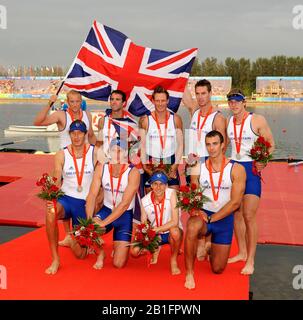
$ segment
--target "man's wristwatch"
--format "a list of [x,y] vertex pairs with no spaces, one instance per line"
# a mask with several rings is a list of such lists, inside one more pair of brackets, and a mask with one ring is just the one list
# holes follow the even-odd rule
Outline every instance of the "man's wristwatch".
[[207,222],[208,224],[211,223],[211,216],[208,216],[207,218]]

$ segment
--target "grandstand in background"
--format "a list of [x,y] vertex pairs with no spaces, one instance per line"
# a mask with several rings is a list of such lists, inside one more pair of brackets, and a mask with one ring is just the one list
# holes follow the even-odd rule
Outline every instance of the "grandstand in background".
[[[63,79],[63,77],[0,77],[0,99],[48,99],[50,95],[55,94]],[[232,79],[231,77],[190,77],[188,84],[190,91],[194,97],[194,86],[197,81],[204,78],[208,79],[212,83],[213,99],[215,101],[226,101],[226,95],[229,91],[231,87]],[[69,89],[64,86],[60,93],[60,98],[64,99],[66,93]]]
[[303,102],[303,77],[273,77],[256,77],[256,93],[252,97],[254,100],[262,102]]

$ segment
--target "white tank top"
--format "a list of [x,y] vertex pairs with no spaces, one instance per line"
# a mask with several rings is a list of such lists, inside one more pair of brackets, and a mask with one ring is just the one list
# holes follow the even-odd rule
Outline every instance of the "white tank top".
[[[117,193],[118,182],[119,178],[117,178],[113,177],[113,195],[112,193],[110,175],[109,168],[108,164],[104,164],[103,175],[102,173],[101,184],[104,191],[104,205],[109,208],[113,210],[113,198],[115,202],[115,206],[119,206],[118,205],[122,200],[124,194],[128,184],[128,178],[129,174],[133,167],[134,166],[129,166],[124,172],[122,175],[120,186],[118,194]],[[134,208],[135,202],[135,196],[134,196],[127,210],[130,210]]]
[[[66,123],[64,129],[59,132],[60,138],[60,145],[61,149],[63,149],[72,143],[71,142],[71,141],[69,133],[69,128],[72,122],[72,119],[70,115],[67,111],[65,111],[65,115]],[[83,113],[82,121],[86,124],[87,130],[88,130],[90,126],[89,124],[89,120],[86,111],[82,111]],[[88,140],[86,135],[86,137],[86,143]]]
[[163,141],[165,142],[164,151],[162,149],[159,132],[157,124],[152,115],[148,115],[148,128],[146,136],[146,154],[155,158],[166,158],[170,157],[176,153],[177,142],[176,141],[176,130],[174,122],[174,114],[170,112],[170,115],[168,121],[166,133],[166,142],[164,141],[165,127],[165,123],[160,124],[160,129]]
[[[218,198],[215,205],[211,186],[210,177],[208,168],[206,167],[206,163],[202,163],[200,169],[200,176],[199,181],[202,188],[205,189],[203,194],[208,197],[211,201],[204,204],[203,209],[208,210],[212,212],[216,212],[220,210],[226,203],[230,201],[232,184],[231,173],[233,166],[233,164],[229,162],[225,167],[224,170]],[[218,185],[220,174],[220,172],[213,172],[213,180],[216,193],[218,190]]]
[[[201,138],[199,142],[198,135],[198,117],[200,110],[199,108],[198,110],[196,110],[192,117],[189,132],[189,136],[187,140],[189,143],[188,152],[196,154],[201,157],[205,157],[209,155],[205,144],[205,137],[207,133],[213,130],[213,126],[214,120],[219,111],[216,111],[210,114],[207,119],[201,131]],[[205,117],[201,117],[200,120],[200,128],[205,118]]]
[[[84,189],[80,192],[77,191],[78,184],[75,167],[72,155],[67,148],[64,148],[64,157],[65,159],[62,174],[63,179],[62,190],[67,195],[79,199],[86,199],[93,178],[94,170],[94,146],[90,145],[86,153],[86,156],[84,168],[84,173],[81,186]],[[81,170],[82,162],[82,158],[78,158],[80,159],[76,159],[79,171]]]
[[[251,120],[252,122],[252,114],[249,114],[244,123],[242,134],[242,139],[240,151],[241,158],[239,161],[236,157],[236,153],[237,155],[234,133],[233,116],[230,118],[227,129],[227,134],[230,140],[231,144],[231,159],[237,161],[241,162],[245,162],[252,161],[252,158],[248,156],[250,150],[257,139],[258,135],[253,132],[252,127]],[[236,124],[237,137],[239,137],[240,133],[241,124],[237,125]]]
[[[155,210],[151,198],[152,191],[145,196],[141,199],[142,205],[147,215],[147,218],[150,222],[152,227],[157,227],[156,222]],[[163,215],[162,225],[163,225],[169,222],[172,218],[172,211],[170,199],[172,194],[176,190],[169,188],[167,188],[165,192],[164,210]],[[182,224],[181,222],[180,215],[181,211],[179,209],[179,228],[183,229],[182,228]],[[158,214],[158,218],[160,219],[160,210],[161,206],[158,206],[157,210]],[[169,233],[169,229],[168,231],[162,232],[163,233]]]

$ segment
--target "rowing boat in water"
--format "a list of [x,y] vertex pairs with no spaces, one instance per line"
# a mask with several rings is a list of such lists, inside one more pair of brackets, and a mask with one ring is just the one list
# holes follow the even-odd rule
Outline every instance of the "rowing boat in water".
[[[49,126],[33,126],[13,125],[9,125],[9,127],[8,128],[4,130],[4,134],[6,137],[9,136],[58,136],[59,132],[58,128],[56,124],[53,124]],[[97,129],[99,119],[105,115],[105,111],[101,110],[94,110],[90,112],[92,115],[93,129],[96,133],[98,131],[98,127]]]

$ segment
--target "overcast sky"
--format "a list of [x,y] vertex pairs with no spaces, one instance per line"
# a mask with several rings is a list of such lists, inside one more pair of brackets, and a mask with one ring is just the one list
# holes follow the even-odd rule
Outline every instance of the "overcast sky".
[[292,12],[294,5],[303,4],[303,0],[290,0],[284,1],[266,0],[232,0],[228,1],[220,0],[149,0],[35,0],[0,0],[0,5],[4,5],[7,9],[7,30],[0,29],[0,65],[60,65],[68,67],[72,62],[79,48],[86,37],[94,19],[125,34],[136,43],[145,46],[170,51],[198,46],[200,59],[213,56],[223,61],[228,56],[237,58],[242,57],[254,59],[260,56],[284,55],[303,56],[303,30],[294,30],[292,23],[294,16]]

